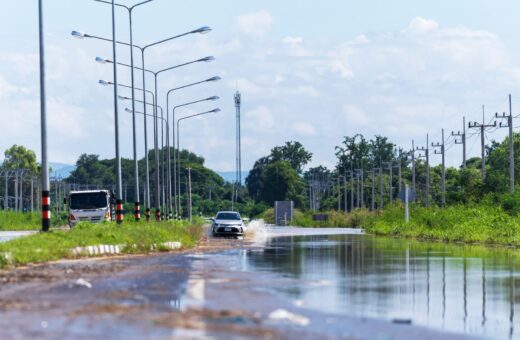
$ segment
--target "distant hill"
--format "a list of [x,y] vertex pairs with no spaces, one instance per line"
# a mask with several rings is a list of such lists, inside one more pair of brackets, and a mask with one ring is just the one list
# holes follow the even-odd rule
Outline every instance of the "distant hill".
[[[236,174],[234,171],[230,171],[228,172],[216,172],[227,182],[234,182],[236,179]],[[245,180],[249,173],[249,171],[243,171],[242,174],[242,184],[245,184]]]
[[[69,177],[72,171],[74,171],[76,167],[75,165],[60,163],[49,163],[52,170],[51,177],[56,175],[60,177],[65,178]],[[221,176],[226,182],[234,182],[236,177],[235,172],[234,171],[222,172],[217,172],[217,174]],[[242,171],[242,184],[245,184],[245,180],[249,173],[249,171]],[[0,164],[2,163],[0,160]]]
[[54,176],[56,175],[59,177],[66,178],[70,176],[71,172],[75,170],[75,165],[66,164],[60,163],[50,163],[50,166],[52,170],[52,174],[50,175]]

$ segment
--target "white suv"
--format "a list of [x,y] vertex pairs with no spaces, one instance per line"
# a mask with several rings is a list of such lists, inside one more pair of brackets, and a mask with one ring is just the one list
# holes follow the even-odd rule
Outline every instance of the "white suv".
[[247,228],[244,223],[239,213],[230,211],[222,211],[217,213],[216,217],[214,218],[211,226],[213,235],[232,235],[239,236],[243,235]]

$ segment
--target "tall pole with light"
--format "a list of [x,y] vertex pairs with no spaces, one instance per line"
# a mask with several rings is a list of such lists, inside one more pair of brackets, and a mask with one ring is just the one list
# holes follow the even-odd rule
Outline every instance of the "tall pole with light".
[[[221,98],[217,96],[213,96],[200,100],[194,101],[179,105],[175,106],[172,111],[172,121],[175,122],[175,113],[177,109],[188,106],[207,101],[215,101]],[[168,178],[169,194],[171,198],[171,189],[172,185],[171,178],[171,169],[170,156],[168,153]],[[174,139],[174,170],[175,170],[175,162],[178,157],[178,151],[179,153],[178,147],[176,150],[175,144],[176,144]],[[177,198],[176,191],[177,193],[176,187],[175,192],[174,199],[176,207],[176,211],[178,214]],[[173,139],[175,136],[175,126],[173,126]],[[169,119],[169,114],[167,114],[167,124],[169,125],[168,121]],[[172,209],[171,204],[171,199],[169,203],[170,205],[170,210]],[[175,176],[177,171],[174,171],[174,177]],[[175,177],[174,182],[178,181]],[[176,184],[174,183],[174,188]]]
[[[158,222],[161,218],[161,193],[160,176],[161,178],[160,169],[160,161],[158,145],[159,145],[158,136],[158,117],[157,113],[158,91],[158,76],[168,71],[192,64],[203,62],[210,62],[215,60],[214,56],[209,56],[203,58],[166,68],[156,71],[152,71],[148,69],[136,67],[135,68],[151,74],[154,76],[155,86],[155,98],[154,113],[156,117],[154,120],[154,133],[155,155],[155,167],[156,193],[155,197],[156,213],[156,219]],[[130,65],[118,62],[114,63],[114,61],[100,57],[96,57],[96,61],[103,64],[109,63],[127,67],[131,67]]]
[[113,66],[113,80],[115,85],[114,88],[114,108],[115,130],[115,143],[116,165],[117,188],[116,205],[116,215],[117,223],[120,224],[123,222],[123,204],[122,199],[123,195],[122,188],[122,177],[121,162],[119,142],[119,123],[118,100],[117,71],[117,58],[116,33],[115,10],[115,2],[116,1],[112,0],[112,45],[114,65]]
[[[134,171],[135,184],[134,203],[134,217],[136,221],[140,221],[140,199],[139,176],[138,162],[137,153],[136,130],[136,116],[134,113],[132,116],[133,142],[133,149]],[[120,4],[112,4],[118,6],[127,10],[129,18],[130,46],[131,72],[131,79],[132,101],[132,110],[136,111],[135,110],[135,88],[134,65],[133,40],[133,27],[132,23],[133,17],[133,10],[138,7],[150,2],[154,0],[147,0],[136,4],[130,7]],[[105,3],[110,3],[108,1],[100,0],[93,0],[95,1]],[[115,41],[115,36],[113,40]]]
[[[142,71],[142,87],[143,101],[146,101],[146,80],[145,57],[145,52],[151,47],[182,37],[192,34],[206,34],[212,31],[211,27],[203,26],[203,27],[181,34],[170,37],[147,45],[143,47],[134,44],[132,45],[127,43],[89,34],[77,31],[72,32],[73,36],[80,39],[89,38],[110,42],[128,46],[132,46],[140,50],[142,62],[142,68],[139,69]],[[147,140],[147,123],[146,116],[144,116],[145,146],[146,172],[146,179],[147,203],[146,210],[147,216],[149,215],[151,203],[150,194],[149,168]],[[156,162],[158,159],[157,143],[155,143],[155,148]],[[156,133],[155,125],[156,121],[154,119],[154,133]],[[144,109],[144,113],[146,113],[147,109],[145,104]],[[156,197],[156,201],[159,201],[159,197]],[[156,194],[159,190],[156,187]]]
[[[212,110],[196,114],[191,115],[178,119],[176,123],[177,125],[177,145],[179,151],[180,149],[180,122],[189,119],[205,115],[213,113],[217,113],[222,111],[218,108]],[[179,196],[180,198],[180,153],[177,159],[177,171],[179,175],[178,186],[178,190]],[[182,209],[180,209],[180,202],[179,204],[179,213],[181,213]]]
[[47,147],[47,123],[46,100],[45,75],[45,60],[43,22],[43,0],[39,0],[39,55],[40,77],[40,98],[41,132],[42,173],[41,183],[42,189],[42,231],[47,232],[49,231],[51,214],[50,209],[50,190],[49,171]]
[[[176,172],[176,153],[177,155],[175,144],[175,126],[173,126],[172,131],[172,139],[174,148],[173,157],[173,194],[176,214],[178,214],[177,195],[177,188],[176,183],[177,179]],[[167,102],[166,109],[169,113],[169,101],[170,95],[176,91],[190,87],[209,82],[215,82],[221,80],[221,77],[215,75],[214,77],[201,81],[178,87],[171,89],[167,92]],[[168,147],[168,166],[169,172],[168,179],[171,175],[170,150]],[[172,124],[176,123],[175,122],[175,108],[173,112]],[[169,188],[170,192],[169,194],[171,203],[171,181],[170,179]],[[167,114],[167,118],[169,119],[169,114]]]

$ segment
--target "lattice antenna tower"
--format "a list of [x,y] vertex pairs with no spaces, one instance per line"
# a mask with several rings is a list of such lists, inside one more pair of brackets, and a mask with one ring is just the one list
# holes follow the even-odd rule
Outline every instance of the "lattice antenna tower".
[[241,93],[237,91],[234,97],[235,104],[236,110],[236,183],[240,186],[242,183],[241,157],[241,100],[242,102]]

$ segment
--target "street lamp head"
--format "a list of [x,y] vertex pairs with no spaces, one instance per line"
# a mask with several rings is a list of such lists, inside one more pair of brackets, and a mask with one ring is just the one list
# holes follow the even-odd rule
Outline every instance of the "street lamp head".
[[103,80],[99,80],[99,84],[104,86],[108,86],[113,84],[109,81]]
[[125,108],[125,111],[129,113],[133,113],[133,111],[129,108]]
[[111,61],[105,58],[100,57],[96,57],[95,60],[97,62],[101,64],[105,64]]
[[200,62],[210,62],[215,60],[216,59],[212,56],[210,56],[197,60]]
[[82,32],[78,31],[72,31],[71,34],[73,37],[80,39],[82,39],[86,37],[86,34]]
[[210,78],[205,81],[209,82],[213,82],[220,81],[222,78],[220,76],[217,76]]
[[209,27],[207,26],[203,26],[205,27],[202,27],[191,32],[192,33],[196,34],[197,33],[202,34],[206,34],[212,31],[213,30]]
[[211,110],[210,113],[217,113],[221,111],[221,109],[220,108],[216,108],[218,109]]
[[123,96],[119,95],[118,94],[118,99],[123,100],[130,100],[130,98],[128,97]]
[[215,101],[220,99],[220,97],[218,96],[213,96],[208,98],[205,100],[211,101]]

